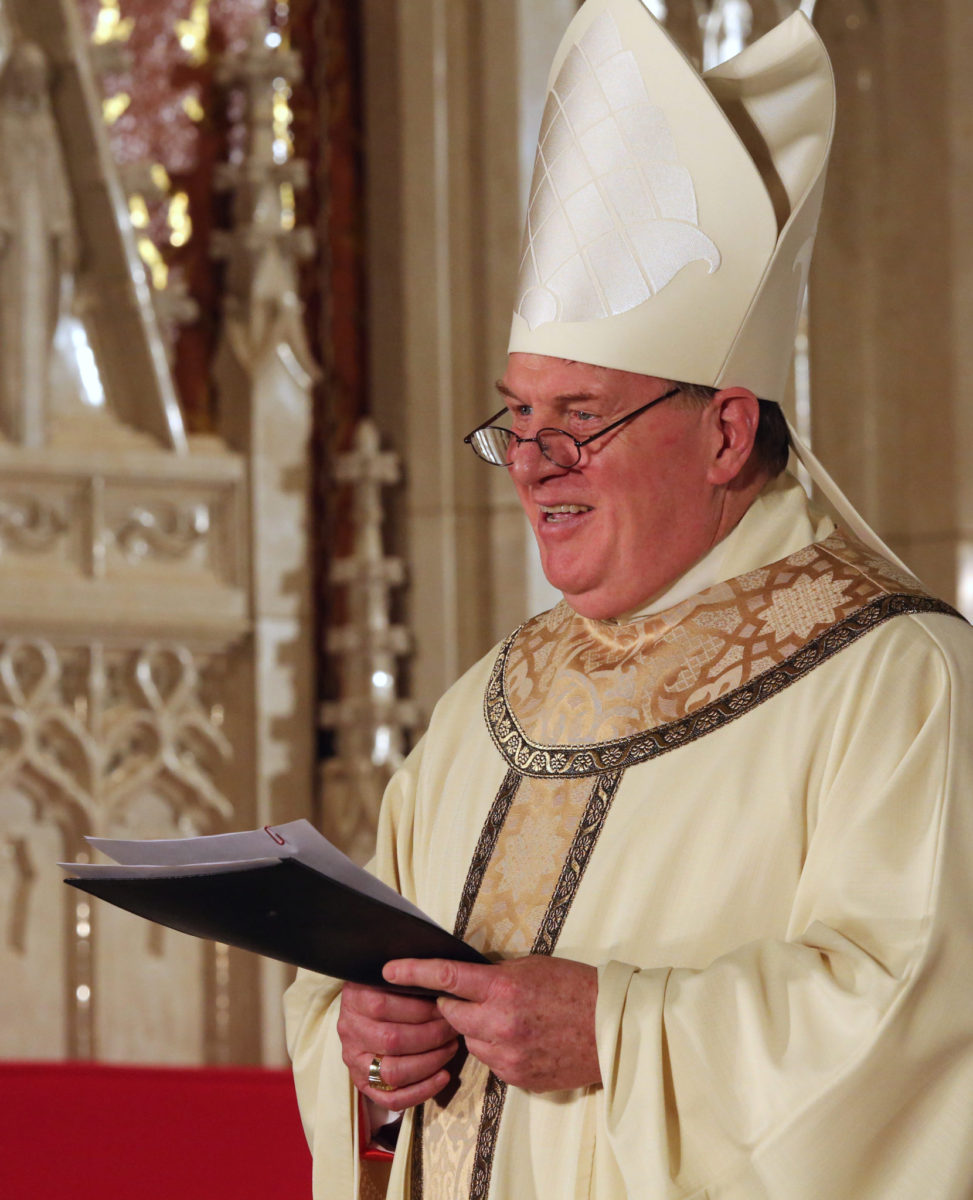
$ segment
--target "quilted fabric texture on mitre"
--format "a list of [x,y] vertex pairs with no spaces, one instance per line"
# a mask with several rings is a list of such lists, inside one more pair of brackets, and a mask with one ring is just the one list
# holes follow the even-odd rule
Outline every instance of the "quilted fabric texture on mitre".
[[663,109],[653,104],[634,55],[625,49],[613,15],[605,10],[571,48],[549,94],[539,137],[521,260],[519,312],[531,329],[550,321],[585,321],[627,312],[664,288],[686,266],[701,259],[713,272],[722,264],[719,249],[698,226],[697,200],[691,173],[679,163],[674,140]]

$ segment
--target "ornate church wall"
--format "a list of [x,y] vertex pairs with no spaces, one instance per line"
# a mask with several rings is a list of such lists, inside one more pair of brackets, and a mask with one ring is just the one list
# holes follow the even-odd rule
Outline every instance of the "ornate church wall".
[[[295,57],[259,27],[220,68],[222,85],[234,97],[230,161],[214,174],[228,196],[224,229],[211,246],[225,262],[222,313],[211,377],[221,399],[216,433],[187,432],[176,396],[164,327],[200,314],[161,286],[160,254],[148,254],[130,187],[137,173],[121,171],[109,147],[90,45],[73,0],[0,5],[0,116],[10,178],[30,178],[33,211],[6,206],[0,273],[14,271],[2,296],[4,402],[0,406],[0,846],[0,1056],[179,1063],[284,1061],[280,995],[290,974],[275,964],[149,925],[65,888],[55,864],[88,854],[82,836],[163,837],[220,832],[307,816],[312,810],[313,679],[307,506],[310,396],[316,369],[305,342],[296,278],[309,242],[291,203],[306,173],[282,143],[276,94],[299,70]],[[21,265],[40,259],[45,296],[32,296]],[[195,10],[194,44],[208,35]],[[119,6],[104,4],[120,31]],[[132,67],[112,46],[117,69]]]

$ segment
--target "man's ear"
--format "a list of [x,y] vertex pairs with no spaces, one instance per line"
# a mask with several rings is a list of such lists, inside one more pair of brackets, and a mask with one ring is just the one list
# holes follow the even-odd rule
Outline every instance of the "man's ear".
[[710,423],[713,451],[707,475],[707,481],[716,486],[728,486],[735,480],[742,482],[751,474],[744,470],[750,460],[759,421],[760,409],[757,396],[747,388],[731,387],[718,391],[712,399],[707,413]]

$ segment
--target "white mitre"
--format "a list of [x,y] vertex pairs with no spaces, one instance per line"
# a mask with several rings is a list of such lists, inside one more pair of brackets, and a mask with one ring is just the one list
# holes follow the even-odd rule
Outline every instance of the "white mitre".
[[[761,398],[780,402],[785,396],[820,212],[835,117],[835,83],[827,51],[811,23],[799,10],[734,58],[701,76],[640,0],[586,0],[568,28],[552,65],[531,189],[509,351],[540,354],[712,387],[746,386]],[[904,566],[865,522],[791,427],[792,447],[842,524],[881,554]]]
[[744,385],[765,399],[783,399],[820,210],[834,121],[835,88],[827,52],[806,16],[798,12],[730,61],[701,77],[640,0],[587,0],[568,28],[553,64],[537,153],[509,348],[711,386]]

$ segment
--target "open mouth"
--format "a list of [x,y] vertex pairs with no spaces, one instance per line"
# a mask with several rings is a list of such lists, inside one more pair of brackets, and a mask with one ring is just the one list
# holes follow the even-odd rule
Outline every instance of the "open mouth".
[[543,519],[546,523],[557,523],[565,521],[574,516],[590,512],[592,507],[584,505],[563,504],[561,505],[542,505],[538,506]]

